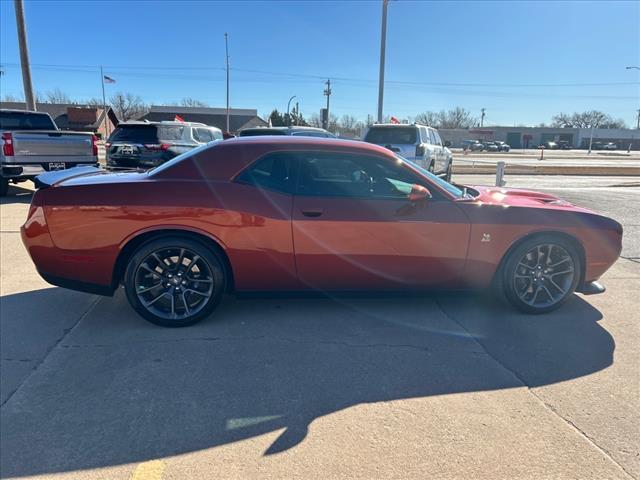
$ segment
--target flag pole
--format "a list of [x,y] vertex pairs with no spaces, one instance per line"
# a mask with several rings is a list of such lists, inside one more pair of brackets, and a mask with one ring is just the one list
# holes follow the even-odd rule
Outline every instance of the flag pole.
[[100,71],[102,90],[103,103],[104,123],[104,127],[106,136],[108,137],[110,132],[108,132],[107,112],[106,105],[106,101],[105,90],[104,79],[103,68],[104,67],[100,66]]

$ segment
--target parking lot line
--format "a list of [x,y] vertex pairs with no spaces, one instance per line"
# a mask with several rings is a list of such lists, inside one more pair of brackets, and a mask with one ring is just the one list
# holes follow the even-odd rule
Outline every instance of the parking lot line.
[[159,480],[161,479],[165,469],[165,465],[164,461],[160,460],[153,460],[151,461],[143,462],[138,465],[131,476],[131,480]]

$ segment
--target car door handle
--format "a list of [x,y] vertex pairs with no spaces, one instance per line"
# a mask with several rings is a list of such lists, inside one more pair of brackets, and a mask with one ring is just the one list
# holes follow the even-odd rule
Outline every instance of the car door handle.
[[322,209],[308,209],[306,210],[302,210],[301,212],[304,216],[309,217],[318,217],[322,215],[323,211]]

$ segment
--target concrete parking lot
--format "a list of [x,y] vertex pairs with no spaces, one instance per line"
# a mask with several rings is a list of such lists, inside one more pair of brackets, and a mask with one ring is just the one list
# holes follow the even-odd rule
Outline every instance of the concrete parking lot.
[[[409,297],[263,298],[228,298],[214,316],[191,328],[169,331],[146,323],[130,309],[121,291],[109,299],[52,287],[39,278],[20,241],[19,230],[28,209],[32,187],[14,187],[1,205],[0,363],[0,474],[6,478],[142,479],[351,478],[623,479],[640,478],[640,301],[640,189],[637,178],[507,177],[508,186],[542,189],[615,217],[625,226],[623,256],[602,280],[608,292],[597,296],[576,295],[561,309],[545,316],[526,316],[482,294],[435,294]],[[491,183],[492,176],[457,177],[460,182]]]

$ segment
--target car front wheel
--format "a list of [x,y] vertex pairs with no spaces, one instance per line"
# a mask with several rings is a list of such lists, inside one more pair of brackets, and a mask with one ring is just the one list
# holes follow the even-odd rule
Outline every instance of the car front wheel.
[[502,272],[502,284],[505,295],[509,302],[522,311],[529,313],[544,313],[554,310],[564,303],[576,289],[581,273],[581,265],[579,256],[571,243],[560,237],[542,236],[524,242],[512,251],[507,259]]
[[191,325],[201,320],[210,314],[220,302],[225,289],[225,275],[222,263],[216,254],[204,244],[188,238],[178,237],[165,237],[144,244],[133,254],[126,268],[124,284],[128,300],[135,310],[144,318],[154,324],[166,327],[181,327]]

